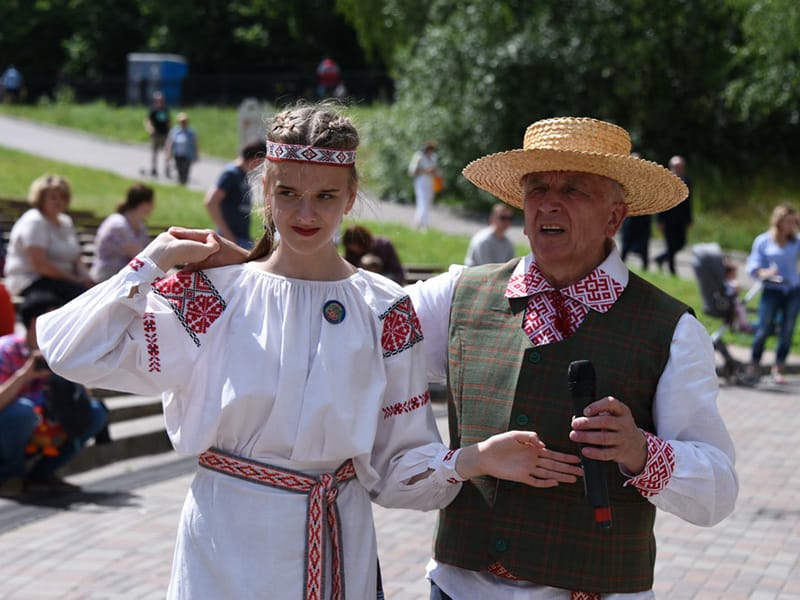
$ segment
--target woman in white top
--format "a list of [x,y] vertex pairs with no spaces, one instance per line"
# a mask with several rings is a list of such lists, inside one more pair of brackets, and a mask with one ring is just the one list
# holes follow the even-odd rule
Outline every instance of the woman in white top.
[[12,227],[7,253],[5,271],[5,285],[12,294],[24,296],[35,290],[48,291],[64,301],[70,300],[87,289],[93,282],[81,257],[81,247],[71,218],[65,212],[69,205],[71,194],[70,184],[64,177],[47,174],[35,179],[30,188],[28,200],[32,207],[19,218]]
[[[199,455],[200,464],[182,510],[168,596],[172,598],[343,598],[372,599],[377,595],[376,543],[370,503],[428,510],[447,505],[458,492],[462,479],[485,473],[529,483],[530,458],[542,449],[534,432],[509,432],[456,452],[442,446],[430,407],[421,330],[412,305],[402,288],[388,279],[352,266],[339,255],[333,238],[356,200],[355,152],[359,136],[349,119],[320,107],[299,107],[277,114],[268,126],[267,157],[262,177],[267,232],[244,264],[165,276],[173,264],[202,262],[219,249],[219,238],[209,230],[195,240],[178,238],[175,229],[162,234],[119,273],[61,309],[38,319],[38,344],[53,370],[83,383],[143,393],[162,391],[167,431],[178,452]],[[280,243],[272,249],[272,227],[280,233]]]
[[151,241],[146,221],[154,209],[154,191],[151,187],[141,183],[137,183],[130,186],[127,192],[125,201],[118,206],[116,212],[106,217],[100,225],[95,236],[95,258],[90,273],[95,282],[104,281],[124,267],[127,263]]
[[409,174],[413,179],[415,198],[415,227],[422,230],[426,230],[429,224],[430,214],[435,196],[434,183],[434,178],[438,173],[438,160],[436,152],[436,143],[432,141],[426,141],[420,150],[414,153],[409,166]]

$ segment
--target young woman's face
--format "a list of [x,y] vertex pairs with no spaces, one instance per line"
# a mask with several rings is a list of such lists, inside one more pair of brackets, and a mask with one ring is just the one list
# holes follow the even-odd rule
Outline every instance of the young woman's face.
[[302,255],[312,255],[321,249],[329,246],[340,227],[344,215],[350,211],[355,201],[356,189],[351,184],[351,172],[349,168],[334,166],[285,162],[270,163],[264,175],[265,203],[271,210],[272,219],[280,235],[280,242],[286,249]]

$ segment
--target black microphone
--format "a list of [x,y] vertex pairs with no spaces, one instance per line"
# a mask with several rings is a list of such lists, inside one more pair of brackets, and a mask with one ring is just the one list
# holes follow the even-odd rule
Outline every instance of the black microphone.
[[[606,475],[606,466],[604,462],[588,458],[581,453],[581,459],[584,472],[584,484],[585,494],[594,511],[594,520],[598,527],[610,528],[612,523]],[[597,399],[596,394],[596,380],[595,371],[591,362],[587,360],[579,360],[570,362],[568,372],[568,384],[576,416],[582,416],[585,408]]]

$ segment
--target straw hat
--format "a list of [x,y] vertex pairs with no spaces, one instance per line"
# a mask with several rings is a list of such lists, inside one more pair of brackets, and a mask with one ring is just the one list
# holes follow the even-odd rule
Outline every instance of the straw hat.
[[508,204],[518,208],[522,207],[522,176],[532,172],[561,171],[585,172],[605,176],[621,184],[625,192],[630,215],[652,214],[664,211],[678,204],[688,196],[688,189],[680,178],[662,166],[653,162],[631,156],[631,140],[626,130],[613,124],[590,118],[561,117],[538,121],[529,126],[524,137],[523,148],[484,156],[468,164],[463,170],[464,176],[477,186],[493,194]]

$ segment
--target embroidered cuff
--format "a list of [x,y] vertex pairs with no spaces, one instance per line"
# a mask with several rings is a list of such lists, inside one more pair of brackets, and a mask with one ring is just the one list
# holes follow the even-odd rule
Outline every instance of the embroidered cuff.
[[435,457],[432,467],[436,470],[441,470],[442,475],[448,483],[456,484],[465,481],[456,471],[456,465],[461,449],[452,450],[445,448]]
[[167,274],[149,257],[141,254],[130,260],[126,268],[131,271],[139,273],[143,275],[148,275],[152,273],[153,277],[148,279],[152,280],[163,277]]
[[643,470],[640,474],[627,480],[624,485],[633,485],[640,493],[645,498],[657,495],[668,485],[675,467],[675,459],[673,447],[666,441],[648,432],[643,431],[647,444],[647,461]]
[[[139,255],[130,260],[128,264],[120,273],[124,273],[126,283],[130,283],[132,287],[141,288],[135,291],[140,294],[146,294],[152,284],[166,275],[149,257],[143,255]],[[137,293],[133,293],[128,297],[132,297]]]

